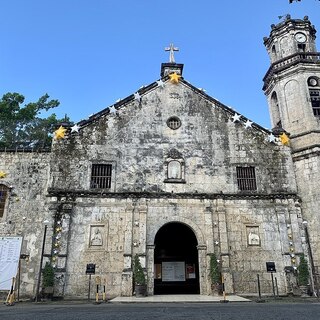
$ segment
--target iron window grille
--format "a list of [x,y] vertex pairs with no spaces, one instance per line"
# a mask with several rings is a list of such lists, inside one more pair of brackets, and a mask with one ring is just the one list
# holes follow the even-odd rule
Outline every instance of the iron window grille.
[[179,118],[177,117],[171,117],[167,120],[167,124],[170,129],[174,130],[178,129],[181,125],[181,122]]
[[319,78],[315,77],[310,77],[307,82],[308,82],[310,98],[312,109],[313,113],[315,117],[320,117],[320,95],[319,82]]
[[237,178],[237,182],[239,190],[244,191],[253,191],[257,190],[256,178],[255,171],[255,167],[237,167],[236,170]]
[[111,187],[112,169],[112,165],[110,164],[93,164],[92,166],[91,179],[91,183],[90,185],[92,189],[110,189]]
[[310,90],[310,95],[312,107],[314,116],[320,117],[320,90]]

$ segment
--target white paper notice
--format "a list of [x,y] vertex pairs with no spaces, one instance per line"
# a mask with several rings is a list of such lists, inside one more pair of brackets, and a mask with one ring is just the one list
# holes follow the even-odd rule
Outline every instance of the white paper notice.
[[162,262],[162,281],[166,282],[173,281],[185,281],[185,263],[183,262]]
[[16,277],[20,256],[22,241],[22,237],[0,237],[0,290],[11,290],[12,277]]

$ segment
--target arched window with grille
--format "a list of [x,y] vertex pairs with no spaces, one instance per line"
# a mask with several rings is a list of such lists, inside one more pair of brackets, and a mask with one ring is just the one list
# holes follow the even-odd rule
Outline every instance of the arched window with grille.
[[9,188],[3,184],[0,184],[0,218],[4,216],[5,208],[6,208],[6,204],[9,192]]

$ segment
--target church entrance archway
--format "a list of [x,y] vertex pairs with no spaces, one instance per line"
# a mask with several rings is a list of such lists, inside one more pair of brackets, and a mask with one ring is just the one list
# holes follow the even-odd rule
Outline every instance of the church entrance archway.
[[167,224],[160,228],[155,237],[155,242],[154,261],[155,265],[154,286],[154,294],[200,294],[199,277],[198,251],[197,247],[198,243],[195,235],[191,228],[184,224],[173,222]]

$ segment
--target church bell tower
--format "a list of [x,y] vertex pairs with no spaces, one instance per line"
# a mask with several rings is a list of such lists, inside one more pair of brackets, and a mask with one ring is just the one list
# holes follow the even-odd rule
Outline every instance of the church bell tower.
[[320,142],[320,54],[316,49],[315,38],[316,40],[316,30],[307,17],[303,19],[293,19],[288,15],[281,23],[271,26],[270,36],[264,38],[264,43],[271,61],[271,65],[263,79],[264,83],[263,89],[267,97],[270,111],[272,128],[279,128],[284,130],[289,133],[293,149],[299,149],[307,146],[311,146]]
[[313,290],[319,293],[320,253],[320,239],[319,235],[320,225],[320,199],[319,195],[320,183],[320,52],[317,52],[315,40],[316,36],[316,30],[307,17],[303,19],[293,19],[288,15],[283,21],[276,25],[272,25],[269,37],[264,37],[264,43],[271,61],[271,65],[263,79],[264,83],[263,89],[268,101],[272,127],[274,132],[286,131],[290,137],[290,144],[298,195],[302,201],[295,205],[301,208],[303,223],[301,227],[305,229],[305,250],[308,254],[312,275],[311,279]]

